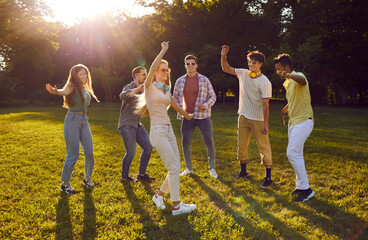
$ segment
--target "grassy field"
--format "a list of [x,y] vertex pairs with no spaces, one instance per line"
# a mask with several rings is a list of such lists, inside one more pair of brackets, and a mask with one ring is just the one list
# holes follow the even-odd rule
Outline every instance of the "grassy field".
[[[193,141],[193,162],[196,175],[181,177],[181,197],[183,201],[197,204],[197,210],[190,214],[172,216],[170,210],[161,211],[154,206],[150,198],[164,180],[166,172],[161,160],[154,150],[147,172],[156,178],[155,183],[136,183],[126,186],[119,182],[122,158],[125,152],[122,139],[117,129],[120,104],[92,104],[88,113],[94,142],[95,164],[93,179],[96,187],[93,191],[84,190],[81,182],[84,174],[83,153],[77,163],[71,181],[78,193],[71,196],[64,195],[59,190],[62,167],[66,153],[63,135],[63,121],[66,110],[59,107],[0,108],[0,239],[368,239],[368,184],[366,180],[368,175],[368,109],[341,108],[321,106],[315,106],[315,128],[305,146],[305,159],[311,187],[316,191],[316,197],[305,203],[294,203],[290,193],[294,188],[295,175],[291,166],[286,158],[287,128],[281,126],[279,119],[280,104],[271,103],[270,127],[270,138],[273,154],[273,186],[268,189],[261,189],[259,185],[264,176],[264,167],[260,165],[259,155],[253,137],[250,146],[249,177],[244,181],[232,182],[240,169],[236,159],[236,128],[237,120],[236,107],[231,105],[213,107],[214,136],[217,156],[216,166],[220,179],[211,179],[208,172],[205,146],[197,129]],[[181,152],[180,121],[175,119],[175,113],[170,109],[170,114]],[[138,171],[140,147],[129,172],[135,177]],[[148,118],[142,121],[149,130]]]

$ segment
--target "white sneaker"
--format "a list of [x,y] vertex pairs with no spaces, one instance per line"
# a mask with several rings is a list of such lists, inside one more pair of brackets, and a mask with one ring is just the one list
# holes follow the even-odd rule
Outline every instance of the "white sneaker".
[[210,168],[209,170],[210,176],[216,179],[217,177],[218,179],[218,174],[216,172],[214,168]]
[[185,213],[189,213],[196,209],[196,205],[194,204],[186,204],[182,202],[181,201],[179,205],[178,205],[176,209],[172,208],[172,215],[177,215]]
[[152,198],[153,202],[155,203],[156,207],[162,209],[160,210],[164,210],[166,207],[163,201],[163,197],[158,195],[157,192]]
[[194,171],[193,170],[189,170],[187,167],[186,170],[181,173],[180,176],[185,176],[189,174],[194,174]]
[[94,188],[95,186],[91,180],[91,177],[87,176],[85,176],[82,182],[85,187],[90,188]]

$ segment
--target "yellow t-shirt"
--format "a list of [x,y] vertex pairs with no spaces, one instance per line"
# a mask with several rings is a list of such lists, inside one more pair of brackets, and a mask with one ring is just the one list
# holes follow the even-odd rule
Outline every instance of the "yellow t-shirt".
[[311,105],[311,99],[308,82],[304,74],[300,72],[293,71],[292,74],[296,74],[302,76],[306,79],[306,85],[303,86],[298,83],[290,78],[287,78],[283,84],[286,90],[286,96],[288,103],[288,114],[290,118],[289,123],[294,126],[303,122],[309,119],[313,119],[313,111]]

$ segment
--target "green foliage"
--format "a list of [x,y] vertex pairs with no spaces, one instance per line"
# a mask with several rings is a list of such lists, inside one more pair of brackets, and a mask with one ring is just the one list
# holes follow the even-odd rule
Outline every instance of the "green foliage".
[[[195,131],[192,143],[193,164],[196,175],[181,177],[181,201],[197,204],[198,208],[191,214],[172,216],[170,210],[171,203],[167,195],[167,210],[161,211],[153,205],[151,198],[166,176],[167,171],[155,150],[146,171],[157,179],[151,184],[138,182],[130,185],[124,185],[119,182],[122,159],[125,153],[123,142],[117,128],[120,104],[92,104],[88,113],[94,144],[95,165],[92,179],[97,187],[91,191],[84,190],[81,182],[84,174],[83,152],[76,164],[71,181],[78,193],[69,197],[60,193],[60,177],[66,153],[63,135],[63,119],[66,111],[60,107],[36,108],[0,108],[0,239],[7,239],[353,239],[367,239],[368,212],[367,197],[368,185],[366,180],[368,152],[367,125],[363,124],[368,117],[368,109],[352,108],[314,107],[315,127],[304,148],[304,156],[311,186],[316,192],[316,196],[306,203],[294,203],[290,193],[295,187],[295,173],[286,158],[287,128],[280,125],[279,112],[283,105],[272,102],[270,110],[270,138],[273,154],[273,186],[268,189],[261,189],[259,185],[264,176],[264,168],[260,163],[258,151],[253,136],[250,141],[248,170],[250,175],[245,181],[232,182],[240,168],[236,158],[237,141],[236,133],[237,115],[235,105],[214,105],[212,116],[216,151],[216,168],[220,179],[209,178],[205,145],[198,130]],[[176,120],[176,113],[170,109],[169,113],[181,152],[180,121]],[[130,171],[130,176],[137,176],[141,150],[138,146]],[[149,121],[145,117],[142,121],[149,132]],[[181,168],[186,168],[182,159]]]

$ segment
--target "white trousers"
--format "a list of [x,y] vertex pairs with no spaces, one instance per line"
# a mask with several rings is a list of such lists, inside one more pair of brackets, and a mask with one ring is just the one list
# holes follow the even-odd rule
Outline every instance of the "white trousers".
[[294,169],[296,176],[296,189],[304,190],[309,188],[309,184],[304,161],[303,152],[304,144],[307,139],[311,133],[313,129],[314,123],[310,118],[302,123],[295,125],[296,126],[289,125],[288,130],[288,140],[289,140],[287,148],[287,157],[291,164]]
[[168,171],[168,174],[165,179],[160,189],[164,193],[170,193],[171,202],[180,201],[180,193],[179,195],[180,187],[180,171],[181,169],[179,152],[175,135],[171,125],[153,125],[150,129],[150,140],[152,145],[156,150],[163,162]]

